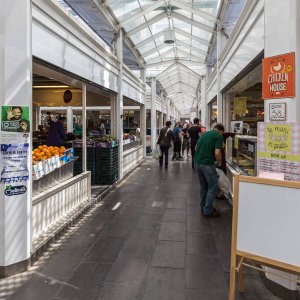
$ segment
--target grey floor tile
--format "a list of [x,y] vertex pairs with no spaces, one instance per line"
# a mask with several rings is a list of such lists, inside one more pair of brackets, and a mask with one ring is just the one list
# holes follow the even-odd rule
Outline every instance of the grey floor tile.
[[132,230],[135,225],[135,222],[137,221],[131,221],[119,219],[115,220],[113,220],[109,223],[107,227],[101,234],[102,238],[103,237],[124,238],[125,240],[129,235],[130,231]]
[[104,283],[104,284],[98,295],[98,300],[129,300],[140,299],[140,295],[142,290],[142,286],[140,285],[127,284],[113,283]]
[[107,264],[83,263],[79,267],[73,274],[66,284],[61,288],[55,296],[56,299],[71,299],[69,300],[78,299],[95,299],[101,286],[109,271],[112,265]]
[[102,262],[114,262],[118,255],[122,247],[123,247],[124,241],[123,239],[109,238],[100,238],[95,244],[89,251],[87,257],[86,255],[85,261]]
[[202,217],[203,216],[187,216],[187,231],[197,232],[201,232],[206,233],[213,232],[213,228],[210,219]]
[[162,214],[165,208],[165,203],[160,199],[156,200],[151,200],[147,201],[145,207],[144,205],[143,213],[146,214]]
[[187,252],[188,254],[209,255],[218,255],[218,251],[216,245],[213,233],[204,233],[192,232],[188,232],[187,235]]
[[145,277],[146,273],[150,260],[150,255],[145,253],[129,252],[125,253],[121,252],[113,266],[106,280],[108,282],[126,283],[135,284],[141,284]]
[[181,269],[161,268],[151,267],[148,273],[146,280],[146,286],[143,295],[142,300],[164,299],[181,300],[185,300],[185,270]]
[[186,241],[186,225],[183,223],[178,223],[162,222],[158,238],[160,240],[182,241]]
[[209,290],[211,291],[204,290],[188,289],[186,292],[187,296],[187,300],[224,300],[228,299],[228,293],[219,291]]
[[175,222],[186,223],[186,211],[181,209],[165,209],[163,217],[163,222]]
[[176,268],[185,268],[186,266],[186,244],[185,242],[163,241],[158,241],[156,248],[155,248],[151,264],[153,266],[163,267]]
[[172,199],[167,202],[166,208],[168,208],[181,209],[186,210],[187,206],[185,199],[186,198],[182,198],[185,200],[179,199]]
[[188,216],[192,216],[201,217],[201,212],[200,205],[198,204],[187,204],[187,214]]
[[136,229],[131,232],[131,234],[129,238],[126,242],[124,246],[123,251],[134,252],[152,252],[154,249],[156,242],[158,234],[158,230],[140,230]]
[[[1,294],[0,299],[21,300],[38,300],[42,299],[48,300],[52,299],[60,287],[61,287],[66,283],[64,282],[52,277],[47,276],[41,273],[37,272],[31,276],[29,281],[28,281],[23,285],[19,288],[9,297],[2,298],[4,290],[2,288],[0,294]],[[5,292],[10,293],[10,291],[13,287],[7,286]]]
[[162,214],[141,214],[137,222],[135,227],[139,229],[159,229],[161,225],[162,218]]
[[216,290],[225,291],[227,290],[227,286],[224,272],[217,257],[213,257],[202,255],[203,256],[193,255],[187,255],[187,288],[195,289],[212,290]]
[[112,220],[114,221],[116,220],[120,220],[135,221],[139,218],[140,214],[143,209],[143,207],[137,206],[122,206],[121,208],[117,210],[115,215]]

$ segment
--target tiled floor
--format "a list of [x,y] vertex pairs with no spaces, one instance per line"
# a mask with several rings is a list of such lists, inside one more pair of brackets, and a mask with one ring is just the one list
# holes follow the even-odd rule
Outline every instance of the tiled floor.
[[[197,178],[189,162],[171,162],[168,170],[160,169],[156,161],[149,160],[138,169],[118,188],[109,194],[103,203],[95,208],[59,241],[27,272],[0,281],[0,299],[29,300],[68,299],[101,300],[99,299],[116,300],[134,299],[151,300],[161,299],[166,300],[227,300],[228,294],[231,224],[231,209],[225,200],[216,200],[216,206],[223,216],[215,219],[206,219],[200,216],[198,200],[199,188]],[[245,295],[237,295],[237,299],[256,300],[273,300],[278,299],[265,289],[257,273],[253,271],[247,271],[245,278]]]

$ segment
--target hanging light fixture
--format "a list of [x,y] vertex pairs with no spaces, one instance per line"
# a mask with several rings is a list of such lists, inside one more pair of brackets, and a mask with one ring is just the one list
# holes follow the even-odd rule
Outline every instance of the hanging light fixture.
[[173,30],[169,29],[168,28],[165,32],[164,30],[164,43],[167,44],[173,44],[175,41],[175,35]]

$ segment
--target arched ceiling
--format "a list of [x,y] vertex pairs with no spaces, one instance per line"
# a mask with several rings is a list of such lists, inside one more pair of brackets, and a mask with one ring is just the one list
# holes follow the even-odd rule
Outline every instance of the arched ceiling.
[[[130,61],[132,65],[146,65],[148,77],[156,77],[165,91],[179,111],[184,114],[189,114],[194,102],[201,75],[205,75],[207,56],[216,27],[217,17],[223,0],[64,0],[101,36],[105,36],[106,41],[113,40],[113,33],[108,26],[101,25],[97,14],[110,18],[110,23],[115,26],[114,30],[124,28],[126,43],[124,59]],[[176,41],[172,44],[164,44],[164,34],[166,30],[172,30]],[[128,46],[131,51],[131,58],[128,52]],[[132,58],[132,52],[137,58]]]

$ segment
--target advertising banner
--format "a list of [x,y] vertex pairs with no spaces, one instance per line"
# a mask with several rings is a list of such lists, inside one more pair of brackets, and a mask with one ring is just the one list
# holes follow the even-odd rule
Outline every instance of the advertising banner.
[[267,99],[284,98],[295,97],[295,52],[271,57],[263,58],[262,67],[262,98]]
[[258,124],[257,163],[258,174],[261,174],[265,172],[274,173],[284,173],[284,180],[300,181],[300,123],[293,122],[275,123],[276,122],[269,123],[259,122]]
[[1,115],[1,131],[12,132],[17,132],[26,133],[30,132],[30,126],[29,107],[27,106],[2,106]]

